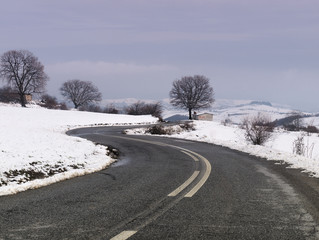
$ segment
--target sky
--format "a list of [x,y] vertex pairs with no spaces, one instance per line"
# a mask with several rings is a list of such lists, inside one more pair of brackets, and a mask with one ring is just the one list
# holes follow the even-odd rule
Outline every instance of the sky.
[[173,81],[184,76],[203,75],[209,78],[217,99],[228,99],[259,100],[288,105],[299,110],[319,112],[319,28],[319,1],[314,0],[137,0],[1,0],[0,15],[0,54],[10,50],[18,50],[25,49],[31,51],[45,67],[45,71],[50,78],[47,87],[48,93],[62,99],[59,90],[63,82],[72,79],[91,81],[97,86],[105,99],[131,98],[160,100],[169,96]]

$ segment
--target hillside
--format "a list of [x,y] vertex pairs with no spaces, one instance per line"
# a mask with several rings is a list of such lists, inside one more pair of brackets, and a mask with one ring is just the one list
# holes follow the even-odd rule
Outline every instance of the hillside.
[[150,116],[132,116],[116,114],[106,114],[74,111],[52,110],[39,107],[35,105],[29,105],[28,108],[23,108],[18,105],[12,105],[0,104],[0,157],[1,161],[0,170],[0,195],[8,194],[49,184],[66,179],[100,170],[109,165],[113,160],[107,156],[108,149],[105,147],[80,138],[67,136],[65,133],[68,129],[77,127],[103,125],[134,124],[152,123],[157,122],[157,119]]
[[[230,119],[232,123],[239,124],[245,116],[251,115],[259,113],[264,113],[269,115],[273,121],[283,119],[289,116],[294,112],[299,112],[288,106],[282,105],[265,101],[243,100],[216,99],[211,109],[197,111],[197,113],[209,112],[214,114],[214,121],[222,121],[226,119]],[[188,119],[188,115],[187,111],[174,107],[169,103],[169,99],[158,100],[162,103],[163,109],[163,117],[165,120],[174,121],[184,120]],[[113,99],[103,100],[102,106],[109,104],[113,104],[117,108],[121,110],[133,103],[140,101],[137,99],[129,98],[127,99]],[[304,124],[313,123],[317,126],[319,126],[319,119],[316,113],[301,112],[301,115],[305,116],[304,120]],[[157,102],[154,100],[145,100],[141,99],[141,101],[148,103]]]

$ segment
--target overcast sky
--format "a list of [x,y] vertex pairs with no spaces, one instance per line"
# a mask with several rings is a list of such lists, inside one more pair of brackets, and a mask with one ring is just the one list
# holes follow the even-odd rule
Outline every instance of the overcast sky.
[[199,74],[209,78],[214,89],[216,98],[237,99],[265,100],[288,105],[300,110],[319,111],[319,0],[134,0],[1,0],[0,17],[0,53],[15,49],[26,49],[32,52],[44,65],[50,80],[47,87],[48,93],[61,98],[58,89],[65,80],[78,79],[92,81],[101,91],[104,99],[126,98],[151,99],[157,100],[167,98],[173,81],[183,76]]

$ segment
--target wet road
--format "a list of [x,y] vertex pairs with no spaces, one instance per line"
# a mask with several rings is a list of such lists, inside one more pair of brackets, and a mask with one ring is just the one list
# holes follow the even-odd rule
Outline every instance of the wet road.
[[299,172],[253,156],[210,144],[164,138],[145,136],[129,136],[121,134],[122,127],[101,127],[72,130],[70,134],[83,137],[98,143],[112,146],[120,151],[120,161],[100,172],[72,179],[35,190],[31,190],[14,195],[0,197],[0,239],[128,239],[191,239],[318,239],[319,181]]

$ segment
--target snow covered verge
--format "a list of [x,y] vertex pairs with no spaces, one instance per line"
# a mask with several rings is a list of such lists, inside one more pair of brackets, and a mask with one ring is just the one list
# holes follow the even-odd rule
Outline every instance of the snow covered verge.
[[106,114],[74,111],[50,110],[30,105],[28,108],[22,108],[16,105],[12,105],[0,104],[0,195],[12,194],[29,189],[41,187],[55,182],[98,171],[106,167],[114,161],[111,157],[107,156],[108,151],[107,147],[95,144],[82,138],[66,136],[65,132],[70,129],[78,127],[104,125],[129,125],[152,123],[157,122],[157,119],[151,116],[137,116]]
[[[244,130],[237,126],[233,125],[225,126],[218,122],[194,121],[195,130],[184,130],[179,127],[175,127],[169,130],[170,135],[165,135],[165,137],[169,137],[193,140],[211,143],[223,146],[240,151],[271,160],[288,163],[290,168],[299,168],[309,173],[310,176],[319,177],[319,138],[318,134],[311,134],[304,136],[304,141],[303,141],[305,153],[304,156],[293,154],[294,141],[303,134],[299,132],[288,132],[280,129],[276,129],[270,141],[269,141],[263,146],[258,146],[247,143],[244,136]],[[126,134],[150,134],[142,128],[135,129],[126,130]]]

